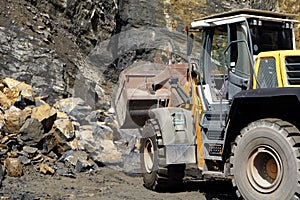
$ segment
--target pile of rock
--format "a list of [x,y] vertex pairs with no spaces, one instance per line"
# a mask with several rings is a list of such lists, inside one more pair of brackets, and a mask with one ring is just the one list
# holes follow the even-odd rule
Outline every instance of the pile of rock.
[[[3,163],[7,175],[16,177],[26,173],[26,166],[33,166],[34,169],[44,174],[55,174],[73,176],[77,173],[109,164],[121,166],[123,160],[121,148],[118,149],[115,143],[118,139],[118,144],[127,145],[129,144],[120,142],[120,135],[117,130],[117,126],[110,113],[98,110],[94,111],[81,98],[73,98],[63,99],[50,106],[43,97],[35,97],[31,85],[8,78],[4,78],[0,83],[0,149],[1,163]],[[135,143],[133,143],[131,149],[135,149]]]

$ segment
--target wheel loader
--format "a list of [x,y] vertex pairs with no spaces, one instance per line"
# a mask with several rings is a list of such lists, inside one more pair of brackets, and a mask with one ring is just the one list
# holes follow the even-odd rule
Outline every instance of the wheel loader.
[[[293,19],[293,15],[274,12],[247,9],[232,11],[211,16],[192,22],[187,31],[188,40],[187,55],[188,64],[174,64],[166,65],[154,63],[136,63],[131,67],[124,70],[120,75],[118,86],[113,98],[117,119],[122,129],[130,129],[137,128],[141,130],[140,149],[140,158],[144,184],[146,188],[157,191],[175,187],[180,185],[185,175],[186,165],[196,165],[202,177],[222,178],[231,179],[237,195],[240,199],[259,200],[277,200],[300,199],[300,51],[295,49],[294,24],[298,22]],[[198,46],[192,41],[197,37],[202,41]],[[192,50],[198,50],[199,54],[195,56]]]

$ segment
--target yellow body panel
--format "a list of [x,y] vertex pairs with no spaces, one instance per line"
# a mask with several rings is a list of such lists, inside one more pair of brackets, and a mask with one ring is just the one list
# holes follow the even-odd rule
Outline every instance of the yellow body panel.
[[[278,87],[300,87],[300,85],[292,85],[288,84],[288,80],[287,73],[285,65],[285,58],[289,56],[300,56],[300,50],[277,50],[279,51],[275,51],[263,52],[259,53],[258,57],[255,63],[254,68],[255,73],[257,76],[259,69],[261,60],[267,58],[274,58],[276,61],[276,75],[277,79]],[[256,78],[254,75],[253,80],[253,89],[256,89],[257,87]]]
[[289,56],[300,56],[300,50],[288,50],[286,51],[281,51],[280,53],[280,57],[281,63],[280,63],[282,67],[280,67],[281,71],[282,77],[281,81],[283,82],[283,87],[300,87],[300,85],[289,85],[287,80],[287,76],[286,67],[284,67],[285,65],[285,58]]
[[185,85],[182,87],[186,94],[192,94],[192,107],[190,108],[193,114],[194,123],[195,127],[195,131],[197,148],[197,161],[198,167],[199,169],[203,169],[205,164],[203,149],[203,145],[201,132],[201,128],[199,124],[199,119],[202,115],[202,107],[201,102],[199,96],[199,94],[197,94],[197,88],[196,90],[198,79],[196,76],[191,82],[190,76],[189,78],[189,73],[187,73],[187,77]]
[[[203,148],[202,137],[201,132],[201,128],[199,124],[199,117],[203,116],[202,115],[202,106],[200,102],[199,97],[195,92],[192,93],[193,103],[192,112],[194,116],[195,131],[196,135],[197,147],[197,159],[198,167],[199,169],[203,169],[205,163],[204,159]],[[193,86],[194,91],[196,91],[196,86],[194,83]]]

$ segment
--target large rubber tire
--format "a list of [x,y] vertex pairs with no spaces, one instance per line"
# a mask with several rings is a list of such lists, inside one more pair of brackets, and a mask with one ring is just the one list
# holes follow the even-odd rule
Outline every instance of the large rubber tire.
[[181,184],[184,177],[185,168],[185,164],[166,165],[166,155],[161,133],[158,123],[155,119],[148,120],[143,128],[142,137],[140,141],[140,154],[141,168],[143,176],[144,186],[150,190],[159,191],[164,191],[169,190],[175,188]]
[[233,186],[236,187],[238,197],[250,200],[281,200],[300,199],[300,137],[300,133],[298,129],[290,123],[277,119],[264,119],[252,123],[241,131],[241,134],[236,138],[235,143],[232,148],[231,169],[234,176],[233,181]]

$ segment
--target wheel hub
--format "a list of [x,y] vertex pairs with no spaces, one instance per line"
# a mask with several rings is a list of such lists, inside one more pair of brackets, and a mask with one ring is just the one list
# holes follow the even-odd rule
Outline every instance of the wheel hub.
[[247,177],[252,186],[258,191],[262,193],[269,193],[273,191],[277,188],[281,181],[283,176],[283,167],[281,159],[274,149],[268,146],[262,145],[253,150],[248,158],[247,167]]
[[144,160],[145,168],[147,173],[151,173],[153,171],[154,159],[154,148],[152,140],[149,138],[148,138],[145,144],[144,149]]

